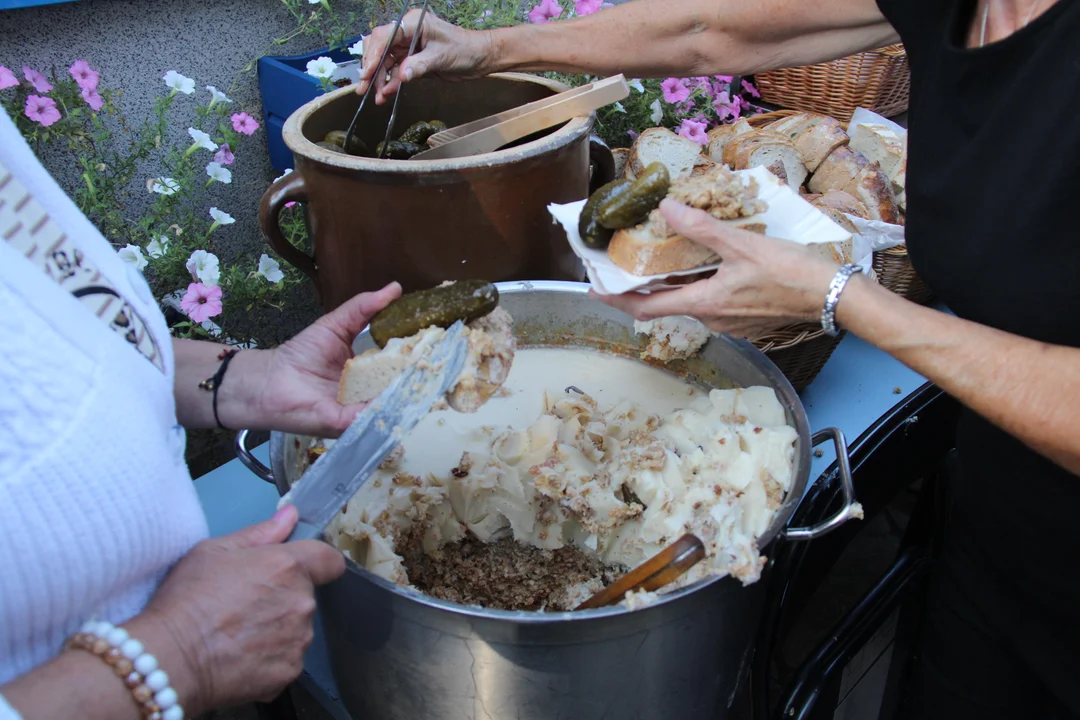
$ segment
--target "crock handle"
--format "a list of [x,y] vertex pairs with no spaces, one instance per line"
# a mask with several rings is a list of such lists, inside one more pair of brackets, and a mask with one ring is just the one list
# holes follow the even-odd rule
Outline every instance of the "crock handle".
[[238,432],[235,439],[235,451],[238,458],[245,467],[258,477],[271,485],[275,485],[275,483],[271,469],[267,467],[253,455],[247,446],[247,439],[249,431],[245,429]]
[[590,196],[599,188],[615,179],[615,160],[612,152],[606,143],[599,136],[591,135],[590,140],[590,168],[589,191]]
[[784,533],[785,539],[792,541],[809,540],[817,538],[833,531],[848,520],[863,517],[862,505],[855,501],[853,482],[851,473],[848,448],[844,434],[840,429],[833,427],[816,432],[811,438],[812,448],[830,439],[834,442],[844,507],[828,519],[813,526],[800,528],[788,528]]
[[302,174],[294,171],[274,181],[264,194],[260,202],[259,217],[262,232],[268,244],[287,261],[309,276],[318,287],[317,269],[314,259],[291,244],[282,233],[279,223],[279,216],[281,211],[288,202],[307,202],[307,190]]

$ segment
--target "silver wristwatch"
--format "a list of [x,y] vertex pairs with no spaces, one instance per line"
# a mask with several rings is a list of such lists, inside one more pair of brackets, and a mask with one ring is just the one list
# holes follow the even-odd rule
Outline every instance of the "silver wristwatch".
[[835,311],[842,293],[852,275],[861,272],[862,268],[856,264],[846,264],[840,268],[832,280],[821,313],[821,324],[824,331],[827,335],[835,337],[839,334],[839,329],[836,324]]

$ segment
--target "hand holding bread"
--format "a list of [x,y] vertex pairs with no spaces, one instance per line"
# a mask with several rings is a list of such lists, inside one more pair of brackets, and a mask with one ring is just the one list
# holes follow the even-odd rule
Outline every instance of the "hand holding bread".
[[682,315],[698,318],[714,332],[724,332],[739,337],[757,337],[768,331],[797,322],[816,321],[837,265],[804,246],[740,229],[716,219],[704,211],[687,207],[669,199],[663,201],[658,211],[666,225],[681,236],[725,259],[713,276],[678,289],[648,294],[628,294],[595,296],[640,320]]

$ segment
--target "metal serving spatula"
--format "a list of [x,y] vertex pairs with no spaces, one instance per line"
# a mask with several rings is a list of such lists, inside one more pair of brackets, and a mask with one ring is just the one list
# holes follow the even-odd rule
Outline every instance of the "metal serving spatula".
[[443,397],[456,382],[464,366],[468,345],[462,321],[457,321],[428,351],[424,356],[398,377],[362,411],[342,435],[307,471],[290,491],[287,500],[299,511],[299,521],[288,540],[316,539],[320,537],[333,518],[428,411],[438,398]]

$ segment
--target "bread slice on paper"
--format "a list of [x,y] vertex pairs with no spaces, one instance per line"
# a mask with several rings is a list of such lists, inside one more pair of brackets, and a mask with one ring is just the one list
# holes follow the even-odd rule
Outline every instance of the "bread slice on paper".
[[[596,292],[606,295],[635,291],[648,292],[682,286],[691,280],[706,276],[719,267],[719,263],[710,249],[699,246],[686,238],[649,240],[638,236],[639,229],[624,231],[645,249],[640,251],[643,257],[662,255],[667,259],[659,266],[679,268],[646,275],[632,274],[614,262],[606,250],[596,250],[585,247],[578,234],[578,221],[585,199],[573,203],[547,206],[553,217],[564,228],[571,246],[585,266],[589,280]],[[759,185],[758,197],[767,204],[767,210],[757,215],[732,221],[752,226],[761,224],[766,234],[804,244],[831,260],[850,262],[853,250],[851,233],[812,206],[763,167],[757,167],[735,173],[747,183],[753,178]],[[657,262],[644,262],[645,267],[657,267]],[[666,250],[660,251],[649,247],[661,244]],[[692,249],[691,244],[702,249]]]

